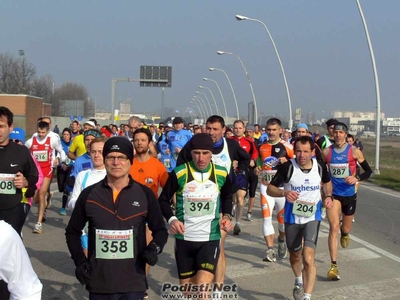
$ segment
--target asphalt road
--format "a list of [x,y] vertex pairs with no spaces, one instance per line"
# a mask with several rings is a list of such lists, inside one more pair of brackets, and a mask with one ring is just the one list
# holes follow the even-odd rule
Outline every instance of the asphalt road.
[[[350,299],[354,300],[375,299],[400,299],[400,246],[400,193],[376,187],[364,182],[360,188],[354,226],[351,235],[351,245],[346,249],[339,249],[338,264],[342,280],[335,282],[327,281],[326,276],[330,263],[327,242],[328,225],[325,220],[321,225],[316,258],[317,266],[317,280],[312,299]],[[254,222],[242,221],[242,233],[238,236],[229,235],[226,244],[227,266],[227,284],[237,284],[239,299],[292,299],[294,276],[290,268],[288,258],[272,263],[266,263],[262,261],[265,251],[265,244],[262,236],[260,207],[257,203],[253,213]],[[43,299],[88,299],[88,293],[74,277],[74,265],[66,247],[64,231],[70,216],[59,216],[61,194],[55,193],[52,206],[48,211],[48,219],[43,228],[43,233],[39,235],[31,233],[35,223],[37,208],[33,207],[23,230],[25,243],[34,268],[44,285]],[[149,299],[160,299],[161,284],[165,282],[178,283],[173,250],[174,240],[171,235],[164,251],[160,256],[158,265],[152,268],[148,279],[150,287],[149,292]]]

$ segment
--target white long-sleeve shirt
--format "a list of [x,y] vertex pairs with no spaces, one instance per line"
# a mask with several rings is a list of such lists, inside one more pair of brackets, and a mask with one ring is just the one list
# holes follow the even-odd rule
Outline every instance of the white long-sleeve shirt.
[[9,300],[40,300],[43,286],[33,269],[28,255],[20,237],[16,231],[7,223],[3,221],[0,221],[0,278],[8,284],[8,289],[11,295]]
[[77,200],[80,194],[83,189],[96,183],[100,181],[105,178],[106,174],[106,170],[105,168],[100,170],[92,169],[84,170],[78,173],[77,177],[76,177],[72,193],[70,199],[68,203],[68,208],[72,210],[74,209]]

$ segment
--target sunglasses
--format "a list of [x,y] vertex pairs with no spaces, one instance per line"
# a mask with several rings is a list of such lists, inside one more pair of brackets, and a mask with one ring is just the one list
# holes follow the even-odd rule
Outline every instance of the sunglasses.
[[17,143],[21,143],[19,142],[23,143],[21,140],[17,139],[10,139],[12,142]]

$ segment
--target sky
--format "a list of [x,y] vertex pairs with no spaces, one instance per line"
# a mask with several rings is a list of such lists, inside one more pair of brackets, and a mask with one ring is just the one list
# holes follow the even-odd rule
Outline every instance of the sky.
[[[204,92],[213,104],[212,96],[207,89],[198,89],[199,85],[209,87],[214,95],[219,109],[223,111],[222,101],[215,83],[202,81],[205,76],[217,81],[223,93],[229,116],[236,116],[236,110],[232,91],[223,72],[207,70],[210,66],[224,70],[232,83],[241,116],[247,116],[247,104],[253,100],[249,84],[240,61],[233,55],[216,55],[218,50],[236,53],[242,60],[253,85],[259,115],[275,115],[284,119],[289,117],[289,103],[281,69],[271,41],[263,25],[249,20],[237,21],[234,16],[239,14],[264,22],[273,37],[285,71],[290,94],[292,111],[301,107],[303,116],[312,111],[319,117],[329,117],[334,110],[351,111],[376,111],[376,93],[371,61],[363,25],[355,0],[318,0],[260,0],[256,1],[220,0],[185,0],[155,1],[111,0],[28,1],[0,0],[0,52],[18,55],[18,50],[24,49],[26,60],[36,65],[38,75],[52,74],[56,87],[68,81],[83,84],[98,107],[111,109],[111,79],[119,77],[140,78],[140,65],[159,66],[172,66],[172,87],[165,89],[165,105],[180,111],[194,105],[190,103],[196,91]],[[399,94],[400,38],[400,0],[360,0],[372,40],[380,83],[381,111],[388,117],[400,116]],[[159,112],[161,98],[161,88],[140,87],[138,83],[121,82],[116,86],[116,102],[131,100],[133,113]]]

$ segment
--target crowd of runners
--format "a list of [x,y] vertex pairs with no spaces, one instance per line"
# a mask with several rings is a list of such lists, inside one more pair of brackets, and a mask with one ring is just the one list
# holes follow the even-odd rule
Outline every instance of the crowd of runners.
[[[75,276],[88,290],[90,299],[146,299],[148,286],[146,277],[157,262],[170,233],[175,239],[175,256],[179,280],[185,297],[200,296],[207,299],[222,299],[226,269],[225,240],[230,231],[240,239],[240,232],[247,230],[244,221],[252,222],[255,201],[260,201],[262,220],[261,233],[265,240],[265,255],[259,259],[269,264],[285,259],[289,253],[289,259],[294,275],[293,298],[306,300],[311,299],[316,279],[315,254],[320,224],[325,215],[329,223],[328,247],[331,260],[327,275],[329,280],[340,280],[338,265],[338,234],[341,247],[348,248],[357,201],[357,189],[361,181],[369,178],[373,172],[364,157],[360,146],[348,132],[347,125],[331,118],[326,122],[328,133],[323,136],[310,132],[306,124],[297,124],[294,132],[284,129],[278,118],[270,118],[264,127],[237,119],[230,128],[221,116],[213,115],[203,125],[185,124],[183,118],[175,117],[170,124],[146,125],[135,115],[119,127],[113,124],[101,126],[93,118],[83,123],[74,120],[68,128],[52,130],[51,117],[38,118],[36,132],[28,138],[23,129],[14,127],[13,114],[7,107],[0,107],[0,211],[1,249],[10,249],[6,255],[0,250],[0,299],[46,299],[46,295],[42,295],[42,284],[33,270],[22,241],[22,228],[32,205],[38,204],[37,222],[33,230],[34,234],[46,234],[46,211],[52,204],[52,194],[49,189],[53,178],[57,178],[58,190],[63,195],[59,215],[71,215],[66,231],[66,241],[76,268]],[[216,287],[212,293],[200,287],[212,285]],[[277,220],[277,234],[271,220],[274,214]]]

